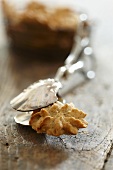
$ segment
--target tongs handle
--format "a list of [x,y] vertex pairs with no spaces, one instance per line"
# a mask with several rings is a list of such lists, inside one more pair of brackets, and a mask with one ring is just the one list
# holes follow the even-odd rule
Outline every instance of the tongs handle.
[[[91,31],[91,27],[88,21],[88,18],[86,14],[80,14],[79,17],[79,22],[78,26],[79,24],[77,31],[77,33],[74,39],[74,43],[71,51],[69,55],[65,61],[65,63],[64,61],[65,65],[71,65],[78,61],[79,59],[80,54],[83,49],[87,46],[89,45],[89,40]],[[87,26],[84,25],[88,24],[87,25]]]
[[[55,74],[55,79],[60,81],[61,79],[68,78],[66,77],[70,74],[72,74],[76,71],[82,70],[83,73],[83,68],[86,67],[83,59],[81,58],[85,58],[88,55],[90,59],[91,61],[92,59],[93,64],[93,66],[95,62],[93,58],[94,58],[92,51],[92,48],[90,46],[90,40],[91,26],[88,22],[87,15],[85,14],[80,14],[79,19],[80,17],[80,21],[78,29],[77,34],[74,39],[74,44],[71,51],[69,55],[66,59],[64,63],[64,66],[60,67],[57,71],[56,76]],[[93,67],[92,69],[87,71],[86,73],[86,77],[90,79],[94,78],[95,77],[95,73],[93,69],[92,71]],[[83,26],[86,24],[87,24],[87,26]],[[90,72],[90,74],[87,73]]]

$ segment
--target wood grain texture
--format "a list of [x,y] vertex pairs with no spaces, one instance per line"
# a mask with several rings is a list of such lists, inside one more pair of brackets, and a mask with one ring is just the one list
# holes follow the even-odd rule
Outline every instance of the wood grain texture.
[[113,168],[113,148],[111,148],[111,152],[110,153],[107,161],[109,161],[105,164],[104,168],[105,170],[109,170]]
[[[13,119],[17,112],[12,109],[9,103],[11,99],[19,93],[30,84],[39,79],[54,76],[57,69],[63,62],[49,63],[44,63],[35,58],[21,57],[8,50],[8,48],[2,46],[0,50],[0,170],[10,170],[14,169],[21,170],[36,170],[49,169],[60,170],[58,169],[65,170],[69,169],[72,170],[111,170],[113,167],[113,153],[112,149],[113,143],[113,78],[113,68],[112,64],[113,58],[113,51],[112,46],[113,40],[111,30],[113,23],[111,23],[111,13],[112,9],[110,0],[102,3],[106,4],[107,15],[104,14],[104,7],[99,6],[98,12],[101,25],[98,28],[97,35],[93,39],[93,43],[95,48],[96,60],[97,60],[96,77],[93,81],[88,81],[86,80],[78,86],[73,88],[69,93],[64,96],[68,102],[73,102],[75,106],[87,113],[87,120],[89,123],[88,128],[80,130],[76,136],[68,136],[64,135],[60,137],[54,137],[42,134],[38,134],[29,127],[22,126],[15,123]],[[92,15],[96,12],[92,9],[96,9],[96,1],[92,6],[90,1],[85,0],[84,7],[89,3],[89,11],[92,11]],[[97,3],[101,4],[102,0]],[[99,8],[102,11],[99,13]]]

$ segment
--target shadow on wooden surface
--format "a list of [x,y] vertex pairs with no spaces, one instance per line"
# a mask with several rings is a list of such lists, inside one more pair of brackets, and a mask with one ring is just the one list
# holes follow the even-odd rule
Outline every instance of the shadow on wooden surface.
[[22,138],[24,139],[28,142],[32,142],[33,144],[40,145],[44,145],[42,144],[46,143],[45,135],[43,134],[37,134],[36,131],[35,131],[29,126],[24,126],[17,124],[16,128],[17,126],[17,130],[20,136],[24,137]]
[[68,154],[66,152],[59,150],[61,149],[51,148],[47,148],[49,149],[42,147],[44,148],[37,146],[32,146],[32,150],[30,147],[24,146],[24,150],[23,151],[23,147],[19,146],[18,149],[19,149],[19,153],[20,157],[19,156],[20,162],[21,165],[21,160],[25,160],[23,161],[22,162],[22,166],[23,168],[26,164],[26,161],[30,166],[32,170],[32,167],[36,167],[40,169],[52,169],[50,168],[54,169],[57,165],[57,167],[64,162],[68,158]]
[[[42,134],[37,134],[32,128],[28,126],[24,126],[20,125],[17,124],[16,126],[18,134],[18,135],[22,137],[26,144],[22,143],[16,146],[19,148],[19,159],[23,159],[25,161],[29,161],[29,163],[35,167],[35,165],[37,166],[38,164],[38,167],[44,169],[48,167],[49,168],[51,168],[57,166],[63,162],[67,159],[68,159],[68,152],[67,152],[60,148],[56,147],[52,146],[54,145],[49,145],[47,142],[46,135]],[[23,144],[24,146],[24,151],[23,148]]]

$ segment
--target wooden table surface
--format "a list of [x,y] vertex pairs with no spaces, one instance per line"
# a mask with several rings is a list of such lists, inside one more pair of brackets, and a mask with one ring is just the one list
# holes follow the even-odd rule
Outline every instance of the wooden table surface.
[[72,3],[76,5],[76,4],[89,13],[89,14],[93,19],[95,23],[92,39],[92,43],[95,53],[97,63],[96,74],[96,78],[91,81],[86,81],[78,87],[76,87],[65,96],[68,102],[73,102],[75,106],[87,112],[87,120],[89,124],[87,128],[80,130],[76,136],[68,136],[64,135],[60,137],[54,137],[42,134],[38,134],[29,127],[22,126],[15,123],[13,119],[17,112],[12,109],[9,103],[12,98],[28,85],[41,78],[45,78],[54,75],[57,69],[62,63],[58,62],[50,63],[41,62],[38,60],[25,57],[23,58],[13,54],[8,49],[6,44],[7,42],[4,35],[4,31],[2,27],[2,19],[0,22],[0,170],[32,170],[40,169],[68,170],[66,169],[75,170],[113,170],[113,14],[112,16],[113,7],[112,0],[102,0],[98,1],[84,0],[77,0]]

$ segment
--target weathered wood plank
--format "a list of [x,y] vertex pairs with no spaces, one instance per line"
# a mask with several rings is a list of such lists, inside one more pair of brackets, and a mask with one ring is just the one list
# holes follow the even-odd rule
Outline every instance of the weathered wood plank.
[[[19,57],[9,52],[5,47],[0,50],[0,126],[0,170],[8,170],[16,169],[20,170],[24,169],[28,170],[33,169],[52,169],[56,170],[63,169],[61,170],[69,169],[73,170],[75,169],[80,170],[84,169],[95,170],[99,170],[103,169],[107,170],[111,170],[113,166],[113,150],[111,153],[113,142],[113,85],[113,79],[112,74],[113,70],[112,63],[113,51],[112,47],[113,39],[109,39],[111,36],[110,31],[113,26],[111,23],[111,11],[112,7],[109,5],[111,1],[108,2],[99,1],[98,4],[104,3],[106,6],[107,14],[104,18],[104,7],[100,13],[101,5],[97,12],[101,20],[104,24],[98,27],[98,37],[94,37],[94,42],[97,61],[96,78],[92,81],[86,81],[65,95],[65,97],[68,102],[72,102],[79,108],[83,110],[88,113],[87,120],[89,123],[88,127],[79,131],[78,135],[74,136],[68,136],[64,135],[60,137],[54,137],[42,134],[38,134],[29,127],[18,125],[14,122],[13,118],[17,113],[10,107],[9,103],[12,98],[20,92],[24,88],[33,82],[39,79],[54,75],[58,66],[63,63],[42,63],[35,59],[35,60]],[[83,5],[89,4],[91,10],[93,15],[96,12],[92,8],[96,9],[97,4],[92,7],[91,1],[85,0],[86,4]]]
[[[71,93],[66,95],[65,98],[70,102],[74,102],[77,107],[84,110],[88,113],[87,120],[89,124],[87,129],[81,130],[77,136],[66,136],[64,135],[59,138],[45,135],[39,135],[34,132],[30,127],[24,127],[20,125],[16,125],[12,117],[17,113],[10,107],[9,103],[10,99],[22,90],[25,86],[43,76],[43,71],[40,76],[38,70],[44,70],[41,66],[37,67],[38,63],[32,64],[31,65],[31,61],[27,63],[18,58],[18,63],[16,57],[10,56],[5,50],[5,53],[3,52],[0,58],[1,59],[0,66],[1,64],[0,71],[1,82],[0,85],[0,105],[1,103],[0,113],[1,117],[0,121],[1,127],[0,134],[0,149],[1,161],[0,163],[3,169],[37,169],[35,168],[44,169],[64,169],[68,168],[75,169],[82,169],[84,166],[84,169],[100,169],[104,166],[104,161],[111,146],[113,137],[113,116],[112,112],[113,104],[112,102],[113,98],[113,89],[112,87],[113,79],[109,73],[113,71],[112,67],[106,66],[106,62],[101,62],[102,58],[100,57],[98,61],[97,76],[95,80],[91,81],[87,81],[78,88],[75,88]],[[52,63],[52,68],[48,67],[48,71],[53,69],[53,75],[54,73],[54,68]]]

